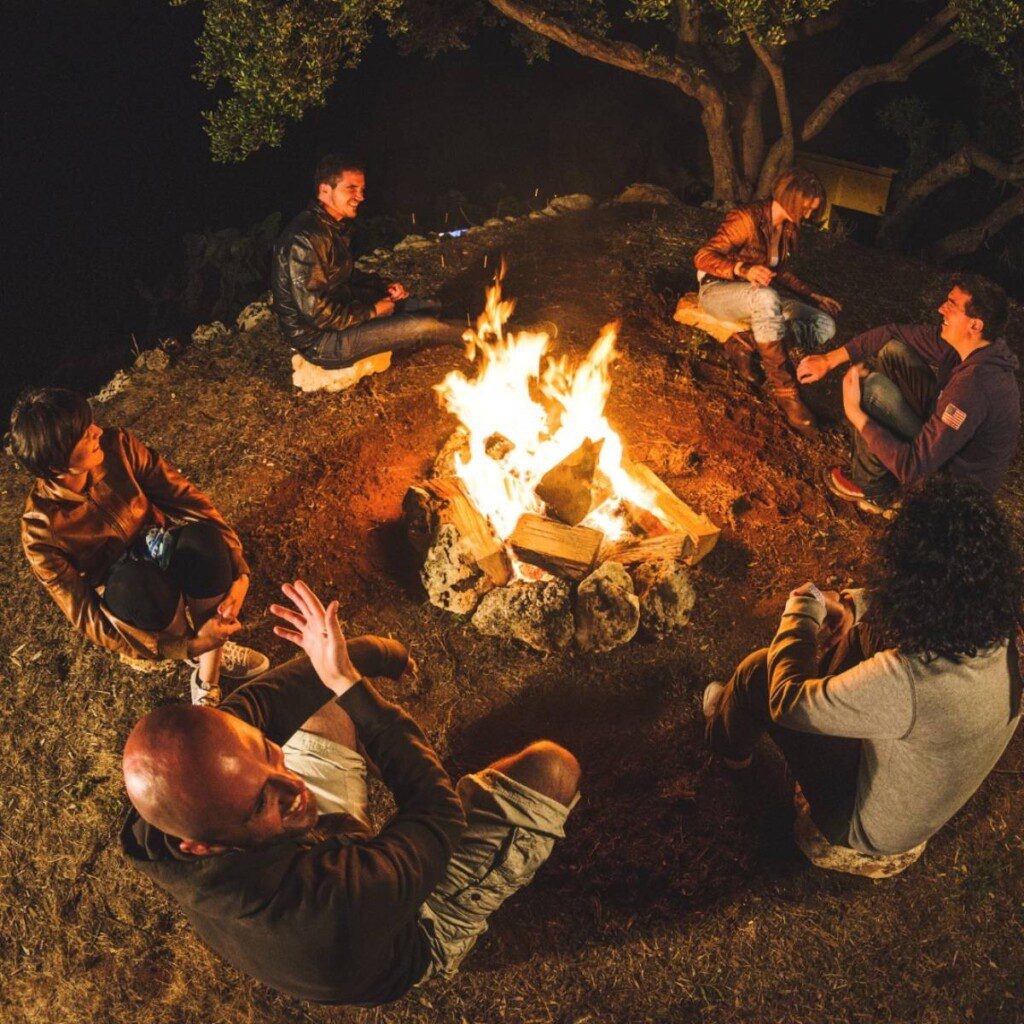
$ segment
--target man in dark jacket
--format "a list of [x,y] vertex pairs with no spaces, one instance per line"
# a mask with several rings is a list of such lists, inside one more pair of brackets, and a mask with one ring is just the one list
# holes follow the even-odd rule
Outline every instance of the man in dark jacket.
[[307,361],[326,369],[338,369],[384,351],[406,351],[438,344],[460,345],[465,324],[438,319],[439,304],[411,298],[401,283],[385,284],[380,278],[356,270],[350,249],[349,226],[364,198],[365,174],[358,162],[332,154],[319,161],[315,177],[317,198],[287,226],[274,247],[272,274],[274,308],[286,339]]
[[[362,674],[399,678],[413,667],[402,644],[372,636],[345,641],[337,621],[337,601],[324,608],[310,589],[300,582],[282,588],[296,608],[271,607],[288,624],[274,629],[308,655],[276,668],[236,691],[216,709],[175,705],[158,708],[137,723],[124,750],[124,780],[134,807],[120,834],[123,850],[132,863],[178,901],[199,935],[233,965],[290,996],[319,1002],[374,1005],[393,1000],[432,974],[453,974],[503,900],[528,882],[550,852],[578,795],[579,765],[566,750],[544,740],[453,785],[425,737],[409,716],[379,695]],[[394,796],[398,811],[380,832],[370,829],[366,808],[366,763],[374,765]]]
[[797,369],[801,383],[815,382],[842,363],[876,357],[877,373],[854,364],[843,381],[844,410],[853,430],[853,452],[849,475],[836,466],[826,474],[826,485],[838,497],[858,504],[865,511],[882,512],[902,488],[944,469],[955,476],[974,479],[991,493],[999,489],[1015,453],[1020,429],[1020,397],[1015,374],[1019,364],[1000,335],[1006,323],[1007,299],[1001,288],[976,275],[958,275],[940,309],[942,326],[889,324],[861,334],[842,347],[825,354],[805,356]]

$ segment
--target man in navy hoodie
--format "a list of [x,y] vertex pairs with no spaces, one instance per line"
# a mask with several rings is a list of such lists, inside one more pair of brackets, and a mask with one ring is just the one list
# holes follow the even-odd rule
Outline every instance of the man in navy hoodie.
[[[1020,426],[1020,397],[1015,373],[1019,364],[1001,336],[1007,317],[1007,298],[1001,288],[981,277],[967,274],[956,277],[944,303],[939,308],[942,326],[887,324],[858,335],[844,346],[825,354],[806,356],[798,366],[798,379],[807,385],[848,361],[854,362],[842,381],[844,410],[853,432],[853,450],[849,474],[834,466],[824,477],[830,492],[870,512],[882,512],[896,498],[900,489],[941,470],[974,480],[993,493],[1000,487],[1016,450]],[[869,372],[860,361],[874,356],[878,371]]]

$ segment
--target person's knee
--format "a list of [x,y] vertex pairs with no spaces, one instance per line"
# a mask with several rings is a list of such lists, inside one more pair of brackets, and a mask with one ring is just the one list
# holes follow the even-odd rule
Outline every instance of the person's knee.
[[103,593],[103,603],[116,617],[137,628],[153,632],[168,630],[177,615],[181,601],[181,593],[171,580],[153,563],[128,561],[118,566],[109,576]]
[[782,316],[782,302],[780,294],[773,288],[767,287],[757,287],[752,290],[751,297],[751,308],[757,314],[763,316]]
[[551,741],[541,740],[533,743],[521,751],[495,766],[504,774],[525,786],[568,806],[577,794],[581,777],[581,767],[573,754],[563,747]]
[[892,339],[883,346],[876,356],[876,361],[883,373],[888,369],[900,365],[904,365],[915,360],[917,354],[906,343],[898,339]]
[[815,324],[815,329],[816,339],[819,345],[823,345],[829,341],[835,336],[837,327],[834,318],[828,314],[824,313],[820,313],[816,319]]

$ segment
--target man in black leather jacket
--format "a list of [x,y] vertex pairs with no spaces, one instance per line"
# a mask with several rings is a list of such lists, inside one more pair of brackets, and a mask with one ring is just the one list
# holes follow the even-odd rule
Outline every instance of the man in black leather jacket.
[[306,360],[326,369],[337,369],[384,351],[406,351],[438,344],[460,345],[464,324],[438,319],[439,304],[411,298],[402,283],[385,284],[379,277],[354,270],[348,227],[364,197],[365,175],[359,163],[335,154],[321,159],[316,172],[317,199],[289,223],[275,245],[272,270],[273,305],[286,339]]

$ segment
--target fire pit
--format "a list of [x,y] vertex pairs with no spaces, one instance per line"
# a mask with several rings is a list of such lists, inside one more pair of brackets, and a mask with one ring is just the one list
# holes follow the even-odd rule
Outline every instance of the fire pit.
[[475,329],[466,331],[467,356],[479,364],[474,378],[453,370],[436,388],[441,403],[461,421],[435,460],[433,477],[409,488],[403,505],[409,539],[425,560],[420,576],[433,605],[471,617],[474,625],[486,634],[514,637],[543,652],[562,650],[575,643],[580,649],[603,651],[629,641],[640,628],[661,637],[687,624],[695,597],[687,569],[714,548],[720,530],[675,495],[651,470],[626,458],[622,440],[603,414],[611,385],[609,369],[616,356],[617,323],[607,325],[581,362],[549,356],[550,338],[544,331],[505,331],[515,303],[502,299],[499,271]]

